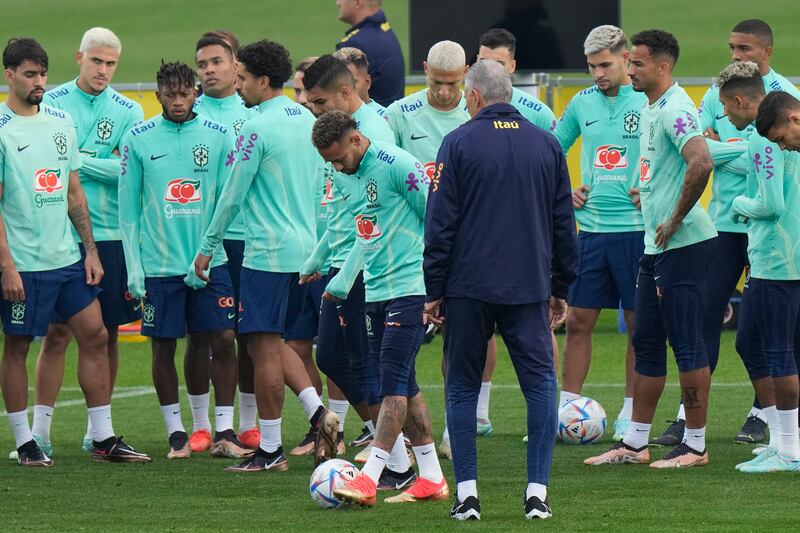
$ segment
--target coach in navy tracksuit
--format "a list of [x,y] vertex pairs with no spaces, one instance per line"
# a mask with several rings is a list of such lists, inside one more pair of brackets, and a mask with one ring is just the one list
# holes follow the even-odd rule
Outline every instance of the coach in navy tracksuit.
[[428,299],[427,318],[435,322],[446,317],[445,359],[446,363],[446,411],[458,491],[451,517],[464,519],[480,514],[477,498],[476,407],[486,355],[486,344],[497,324],[506,344],[527,403],[528,449],[528,486],[525,499],[525,513],[528,518],[545,518],[551,515],[546,495],[557,425],[556,387],[549,314],[563,315],[568,287],[575,276],[578,257],[576,235],[567,165],[558,141],[549,133],[531,124],[509,104],[512,86],[500,63],[485,60],[471,67],[465,81],[468,111],[473,118],[445,137],[438,154],[436,172],[431,182],[426,214],[424,266]]

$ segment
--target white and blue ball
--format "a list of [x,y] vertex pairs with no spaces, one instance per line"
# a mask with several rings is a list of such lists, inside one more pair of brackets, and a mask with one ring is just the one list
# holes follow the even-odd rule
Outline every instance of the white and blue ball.
[[558,435],[564,443],[580,445],[592,443],[600,439],[605,432],[607,423],[606,414],[599,402],[587,397],[579,397],[563,404],[558,410]]
[[359,473],[357,467],[348,461],[340,459],[331,459],[320,464],[314,471],[311,476],[309,489],[312,500],[321,508],[326,509],[337,508],[341,503],[333,494],[334,489],[343,487],[345,483],[355,478]]

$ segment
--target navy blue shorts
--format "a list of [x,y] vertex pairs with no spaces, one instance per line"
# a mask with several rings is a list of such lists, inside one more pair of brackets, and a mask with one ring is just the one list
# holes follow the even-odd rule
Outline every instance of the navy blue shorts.
[[202,333],[220,331],[234,328],[235,308],[232,283],[226,266],[217,266],[210,270],[208,283],[204,288],[196,290],[189,287],[183,281],[184,276],[151,277],[145,278],[146,295],[143,301],[143,317],[141,330],[142,336],[171,339],[184,337],[186,333]]
[[307,290],[305,285],[298,285],[299,275],[295,273],[278,273],[261,271],[242,267],[238,330],[240,334],[255,333],[279,333],[283,335],[294,333],[295,324],[301,312]]
[[289,310],[286,315],[292,324],[291,328],[287,327],[284,336],[285,340],[313,340],[318,334],[322,296],[328,281],[327,277],[322,277],[321,279],[311,284],[300,286],[293,286],[290,292]]
[[668,341],[675,355],[679,371],[684,372],[704,368],[709,364],[703,336],[708,269],[717,245],[716,237],[696,244],[667,251],[660,254],[642,256],[637,282],[633,344],[635,352],[635,369],[639,374],[649,377],[661,377],[667,374],[666,343]]
[[380,398],[393,395],[411,398],[420,393],[415,377],[415,363],[424,335],[425,329],[422,322],[422,317],[425,300],[425,296],[407,296],[391,300],[366,304],[366,325],[371,354],[379,360]]
[[[100,241],[95,243],[97,248],[99,259],[103,267],[104,275],[99,285],[101,291],[98,296],[104,324],[108,329],[133,322],[141,318],[141,301],[134,299],[130,294],[127,287],[127,272],[122,241]],[[79,244],[82,258],[85,258],[85,250],[82,244]]]
[[50,323],[63,323],[92,303],[100,292],[99,288],[87,285],[83,260],[69,266],[52,270],[33,272],[19,272],[25,293],[25,300],[14,302],[0,299],[0,317],[3,323],[3,330],[6,335],[27,336],[46,336]]
[[228,259],[227,266],[231,279],[235,303],[236,320],[235,325],[235,329],[237,329],[238,323],[238,315],[240,288],[240,281],[245,245],[245,241],[241,240],[223,239],[223,246]]
[[636,279],[639,266],[639,261],[644,251],[644,231],[601,233],[579,231],[578,238],[580,257],[577,277],[570,287],[567,300],[570,306],[592,309],[617,309],[621,305],[624,310],[634,310]]
[[771,376],[775,378],[798,375],[798,359],[800,355],[800,281],[784,281],[749,278],[748,298],[753,305],[753,316],[756,320],[761,348],[769,365]]
[[750,287],[750,277],[748,276],[745,281],[744,289],[739,306],[735,345],[738,353],[744,365],[750,379],[754,381],[772,376],[769,361],[763,349],[758,322],[759,310],[756,305],[757,301],[753,299],[753,292]]

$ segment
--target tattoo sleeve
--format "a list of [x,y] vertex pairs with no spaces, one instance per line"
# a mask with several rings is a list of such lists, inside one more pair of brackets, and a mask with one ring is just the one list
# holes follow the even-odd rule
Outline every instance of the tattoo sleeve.
[[84,192],[80,183],[77,172],[70,172],[70,176],[68,198],[68,215],[75,229],[80,237],[84,247],[87,252],[96,250],[87,204]]
[[707,145],[703,137],[697,136],[688,141],[680,153],[686,162],[687,166],[681,191],[678,201],[672,214],[672,219],[679,223],[695,205],[706,188],[713,165]]

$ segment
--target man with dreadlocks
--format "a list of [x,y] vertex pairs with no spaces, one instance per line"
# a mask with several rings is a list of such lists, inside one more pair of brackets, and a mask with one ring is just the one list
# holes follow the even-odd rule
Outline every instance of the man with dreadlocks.
[[152,338],[154,384],[166,425],[170,449],[168,459],[187,458],[192,451],[182,422],[178,394],[178,380],[174,359],[177,339],[186,335],[206,335],[212,349],[217,420],[228,420],[228,426],[217,425],[215,454],[237,458],[253,453],[240,445],[232,429],[236,368],[233,322],[235,314],[233,289],[224,248],[218,247],[206,283],[194,277],[193,254],[214,213],[222,187],[228,181],[234,158],[234,134],[230,128],[194,112],[193,106],[196,96],[194,71],[184,63],[165,63],[158,72],[156,94],[164,113],[130,130],[122,142],[122,159],[119,186],[120,223],[128,273],[128,289],[135,298],[143,298],[142,334]]

